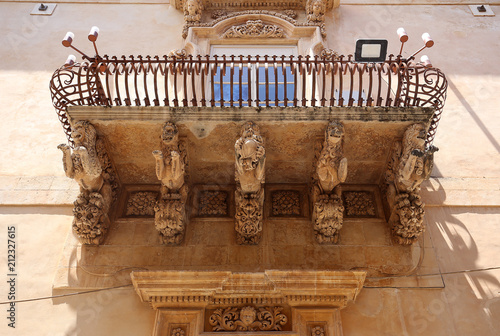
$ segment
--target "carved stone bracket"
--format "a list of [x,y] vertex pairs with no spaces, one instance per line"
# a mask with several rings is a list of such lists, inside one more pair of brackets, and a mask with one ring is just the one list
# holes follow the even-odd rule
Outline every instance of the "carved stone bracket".
[[73,230],[82,244],[101,244],[109,228],[109,214],[112,204],[116,201],[119,187],[119,182],[106,150],[103,140],[99,138],[93,125],[87,121],[77,121],[72,126],[72,136],[74,143],[73,152],[68,145],[62,144],[57,147],[63,151],[63,159],[64,169],[67,176],[77,181],[80,187],[80,193],[74,204],[73,212],[74,216],[73,225]]
[[344,127],[342,123],[336,122],[330,122],[325,133],[325,139],[322,146],[317,146],[313,178],[312,194],[313,206],[313,222],[316,239],[318,243],[325,244],[332,244],[338,242],[338,235],[343,223],[343,216],[344,208],[341,196],[341,191],[340,184],[346,180],[347,174],[347,159],[343,155],[343,143]]
[[156,173],[158,178],[161,182],[161,196],[155,207],[155,227],[160,232],[160,236],[163,243],[177,245],[181,243],[183,239],[187,220],[186,211],[186,204],[188,192],[186,171],[187,165],[187,154],[183,141],[179,141],[178,130],[172,122],[168,122],[163,125],[162,140],[162,149],[153,151],[153,155],[156,161]]
[[430,176],[433,165],[433,158],[434,152],[439,150],[435,147],[426,148],[425,143],[427,127],[423,124],[413,124],[406,129],[402,142],[396,142],[394,146],[393,151],[386,174],[385,185],[381,188],[384,190],[385,200],[389,210],[389,217],[388,221],[391,228],[394,240],[400,244],[408,245],[413,243],[417,240],[424,230],[424,225],[423,221],[424,213],[424,206],[419,195],[421,183]]
[[222,38],[250,38],[254,37],[267,38],[285,38],[285,33],[283,29],[275,25],[268,24],[264,24],[261,20],[248,20],[245,24],[241,25],[237,25],[230,28],[223,34]]
[[264,197],[264,190],[262,184],[265,184],[265,150],[262,137],[258,126],[252,122],[247,122],[242,128],[241,135],[235,144],[235,177],[237,188],[235,195],[236,204],[235,227],[237,234],[237,240],[238,244],[257,244],[260,240],[262,229],[262,221]]

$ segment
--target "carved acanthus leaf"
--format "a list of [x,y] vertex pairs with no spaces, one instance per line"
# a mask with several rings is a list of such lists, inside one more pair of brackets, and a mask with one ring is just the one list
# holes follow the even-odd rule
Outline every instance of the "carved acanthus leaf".
[[154,209],[155,211],[155,226],[157,231],[159,232],[162,243],[170,245],[177,245],[181,243],[184,237],[186,220],[185,200],[183,199],[181,194],[171,194],[169,199],[160,199],[157,203]]
[[280,313],[284,309],[280,307],[260,307],[258,310],[251,306],[247,306],[242,308],[231,307],[224,309],[222,308],[215,310],[209,319],[209,323],[213,326],[213,331],[281,331],[283,326],[287,323],[288,319],[285,314]]
[[223,34],[223,38],[246,38],[250,37],[269,38],[283,38],[286,36],[284,30],[276,25],[266,24],[261,21],[263,20],[248,20],[245,24],[241,25],[234,26],[230,28]]
[[395,213],[396,214],[390,222],[391,223],[393,236],[398,243],[404,245],[413,244],[424,231],[424,224],[423,220],[424,216],[424,207],[420,197],[417,193],[403,193],[396,196]]

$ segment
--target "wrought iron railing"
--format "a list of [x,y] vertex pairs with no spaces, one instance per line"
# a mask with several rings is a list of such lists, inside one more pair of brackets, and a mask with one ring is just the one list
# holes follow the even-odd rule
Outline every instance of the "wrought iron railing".
[[435,107],[435,112],[427,136],[427,144],[432,144],[446,97],[447,82],[443,73],[438,69],[391,56],[384,63],[356,63],[349,57],[325,58],[304,56],[229,56],[150,57],[104,57],[64,66],[54,72],[50,85],[52,100],[70,142],[70,126],[66,111],[68,106],[82,105],[87,106],[152,106],[185,107],[191,106],[219,108],[228,106],[235,107],[261,106],[266,107],[313,107],[317,106],[330,107],[371,106],[400,107]]

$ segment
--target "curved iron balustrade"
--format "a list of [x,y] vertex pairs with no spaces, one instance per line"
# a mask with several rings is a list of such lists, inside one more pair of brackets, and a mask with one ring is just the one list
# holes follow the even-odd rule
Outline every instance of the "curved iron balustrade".
[[238,107],[253,106],[313,107],[318,106],[328,107],[373,106],[398,107],[434,107],[435,111],[427,135],[427,146],[433,141],[446,98],[447,82],[445,75],[438,69],[391,56],[384,63],[355,63],[349,55],[332,58],[301,56],[194,56],[180,57],[170,56],[104,57],[64,66],[55,71],[50,82],[52,101],[70,143],[72,143],[70,125],[66,111],[68,106],[153,106],[186,107],[190,106],[213,107],[234,106]]

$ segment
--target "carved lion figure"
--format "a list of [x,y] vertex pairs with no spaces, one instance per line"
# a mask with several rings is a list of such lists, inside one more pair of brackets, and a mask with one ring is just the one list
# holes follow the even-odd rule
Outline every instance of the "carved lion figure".
[[241,137],[235,142],[235,168],[236,170],[235,175],[237,183],[239,182],[240,187],[243,194],[255,193],[259,191],[265,179],[265,150],[258,126],[251,122],[247,122],[243,127]]
[[314,229],[317,242],[321,244],[333,244],[338,242],[339,232],[343,224],[343,217],[344,207],[341,198],[335,194],[329,195],[321,195],[315,203],[313,213]]
[[202,13],[202,4],[201,0],[187,0],[184,5],[184,18],[186,22],[191,23],[196,22],[200,22]]
[[309,22],[320,23],[324,22],[324,17],[326,10],[326,1],[324,0],[308,0],[306,4],[307,21]]
[[162,243],[172,245],[177,245],[181,243],[183,239],[185,230],[185,203],[181,200],[170,199],[168,200],[162,199],[157,202],[154,209],[155,211],[155,227],[160,233]]
[[343,143],[344,127],[342,123],[333,121],[328,126],[325,133],[325,138],[321,152],[319,156],[316,168],[316,172],[318,180],[322,193],[331,193],[335,187],[341,183],[345,182],[347,175],[347,158],[343,157]]
[[73,225],[73,229],[80,239],[85,244],[100,244],[109,228],[109,221],[106,210],[106,202],[101,194],[97,192],[93,192],[89,194],[80,194],[74,204],[73,212],[74,216]]

